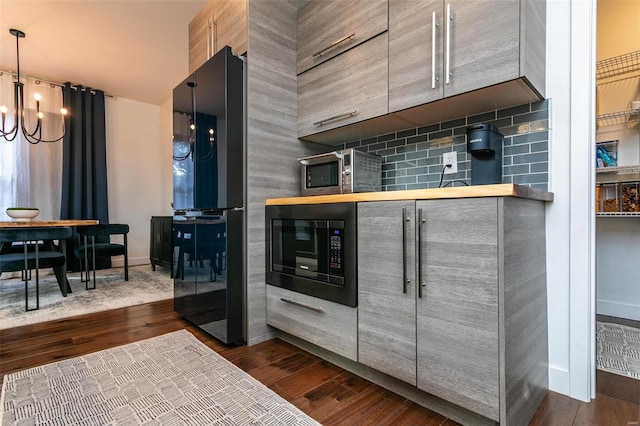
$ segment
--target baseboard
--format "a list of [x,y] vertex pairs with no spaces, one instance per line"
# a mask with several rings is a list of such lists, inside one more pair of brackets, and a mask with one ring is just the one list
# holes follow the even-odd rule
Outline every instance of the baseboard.
[[596,307],[597,314],[640,321],[640,305],[623,303],[619,302],[603,300],[597,300],[597,309]]
[[558,393],[565,395],[570,396],[570,375],[568,371],[553,366],[549,366],[549,390]]

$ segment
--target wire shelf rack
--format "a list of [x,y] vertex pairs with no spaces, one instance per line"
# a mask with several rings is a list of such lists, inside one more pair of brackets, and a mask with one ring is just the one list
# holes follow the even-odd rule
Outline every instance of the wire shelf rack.
[[640,212],[598,212],[597,214],[596,212],[596,217],[640,217]]
[[596,62],[596,78],[600,79],[612,77],[631,72],[640,70],[640,50],[618,56],[602,60]]
[[596,168],[596,173],[608,173],[627,174],[631,174],[640,173],[640,165],[630,165],[628,166],[601,167]]
[[629,123],[634,123],[640,121],[640,110],[628,110],[626,111],[615,112],[598,115],[597,118],[598,126],[601,127],[624,124]]

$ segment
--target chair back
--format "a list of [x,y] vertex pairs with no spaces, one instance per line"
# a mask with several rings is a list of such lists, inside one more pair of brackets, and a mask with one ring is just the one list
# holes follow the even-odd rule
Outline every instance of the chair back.
[[98,224],[96,225],[92,225],[80,227],[78,229],[78,233],[82,236],[104,236],[118,234],[127,234],[129,231],[129,224]]
[[47,240],[63,240],[71,238],[72,234],[72,230],[71,227],[20,227],[18,228],[4,228],[0,229],[0,243],[11,242]]

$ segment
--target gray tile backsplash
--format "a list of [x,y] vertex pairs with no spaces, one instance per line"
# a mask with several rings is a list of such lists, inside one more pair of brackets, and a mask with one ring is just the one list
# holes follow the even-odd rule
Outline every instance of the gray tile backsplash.
[[471,157],[466,152],[466,126],[477,123],[489,123],[495,125],[504,136],[503,155],[503,183],[514,183],[544,190],[548,189],[548,101],[542,101],[484,113],[422,127],[414,128],[347,143],[335,148],[340,149],[352,147],[380,155],[383,159],[383,179],[382,183],[384,191],[433,188],[438,187],[442,170],[442,153],[454,151],[458,153],[458,173],[444,175],[442,185],[455,186],[463,185],[460,180],[470,184],[471,170]]

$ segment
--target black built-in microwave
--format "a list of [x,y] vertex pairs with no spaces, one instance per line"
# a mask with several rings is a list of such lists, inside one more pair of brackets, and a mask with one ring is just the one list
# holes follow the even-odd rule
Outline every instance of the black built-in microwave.
[[356,261],[356,203],[329,203],[327,204],[275,205],[266,207],[266,280],[268,284],[353,307],[357,307]]

